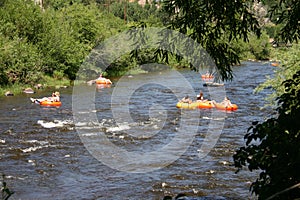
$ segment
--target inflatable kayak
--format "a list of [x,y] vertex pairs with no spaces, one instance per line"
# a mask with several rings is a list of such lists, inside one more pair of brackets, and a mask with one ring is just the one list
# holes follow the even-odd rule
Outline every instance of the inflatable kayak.
[[222,110],[234,111],[238,109],[238,106],[235,104],[231,104],[233,105],[229,107],[222,105],[224,104],[216,103],[215,106],[215,108]]
[[112,83],[109,79],[103,78],[99,79],[96,79],[95,82],[97,84],[112,84]]

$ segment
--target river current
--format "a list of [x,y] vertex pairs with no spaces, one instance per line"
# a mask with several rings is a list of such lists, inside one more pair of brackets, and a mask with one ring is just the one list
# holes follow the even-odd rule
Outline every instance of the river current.
[[[246,62],[239,66],[233,66],[234,80],[225,83],[225,87],[204,87],[198,72],[187,70],[174,71],[168,70],[113,79],[113,85],[108,88],[95,88],[95,84],[91,86],[84,85],[74,88],[60,89],[62,107],[42,107],[29,101],[29,97],[40,97],[49,95],[53,90],[43,90],[36,93],[0,98],[0,173],[5,174],[8,187],[15,192],[10,199],[121,199],[153,199],[161,200],[165,195],[176,196],[179,192],[194,196],[203,196],[214,195],[232,199],[255,199],[249,191],[250,183],[256,179],[257,173],[244,170],[236,174],[232,157],[236,149],[245,143],[243,138],[252,121],[262,121],[274,114],[273,110],[263,107],[265,103],[264,99],[270,91],[267,90],[257,94],[253,94],[253,89],[265,80],[267,75],[272,75],[274,68],[269,63],[253,62]],[[193,100],[201,89],[206,97],[220,102],[225,95],[240,108],[234,112],[217,111],[213,109],[199,110],[181,110],[176,108],[177,101],[188,94]]]

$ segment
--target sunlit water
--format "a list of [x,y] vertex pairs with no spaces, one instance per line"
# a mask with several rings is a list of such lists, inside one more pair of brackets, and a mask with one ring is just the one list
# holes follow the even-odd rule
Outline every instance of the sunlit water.
[[[203,87],[199,74],[192,71],[180,71],[185,78],[175,79],[173,71],[167,71],[137,75],[120,79],[119,84],[117,78],[111,88],[95,89],[95,86],[82,86],[82,93],[91,89],[95,91],[95,97],[92,102],[82,102],[83,108],[81,112],[96,115],[97,121],[94,125],[88,120],[74,120],[72,105],[73,88],[60,89],[61,97],[63,104],[60,108],[41,107],[29,101],[29,97],[40,97],[51,93],[51,91],[39,92],[33,95],[24,95],[12,97],[0,97],[0,173],[6,174],[6,181],[10,189],[16,192],[10,199],[161,199],[166,195],[174,196],[179,193],[185,193],[194,196],[216,195],[225,197],[229,199],[255,199],[249,192],[250,183],[256,179],[255,174],[244,170],[236,175],[232,157],[234,150],[245,143],[243,137],[252,121],[262,121],[274,113],[269,109],[261,109],[265,103],[263,99],[269,91],[253,95],[253,89],[265,80],[265,76],[273,73],[274,68],[267,63],[246,62],[241,66],[232,67],[235,76],[233,81],[225,83],[226,95],[240,107],[236,112],[227,112],[207,110],[180,110],[175,107],[178,100],[188,94],[195,99],[187,88],[192,87],[196,95],[201,90],[208,99],[218,89]],[[187,143],[181,143],[179,136],[177,149],[168,149],[164,151],[164,155],[144,157],[143,163],[122,164],[125,160],[116,161],[119,155],[114,155],[108,150],[109,146],[96,140],[100,133],[105,137],[118,149],[144,155],[150,152],[156,152],[171,142],[179,133],[192,138],[186,149],[182,147]],[[199,157],[206,137],[209,131],[218,131],[221,121],[222,129],[216,143],[206,157]],[[93,110],[84,110],[84,104],[94,104]],[[178,158],[169,163],[162,161],[164,157]],[[112,160],[113,166],[104,162],[98,156]],[[90,154],[98,150],[97,156]],[[125,91],[133,91],[130,95]],[[182,153],[176,154],[183,149]]]

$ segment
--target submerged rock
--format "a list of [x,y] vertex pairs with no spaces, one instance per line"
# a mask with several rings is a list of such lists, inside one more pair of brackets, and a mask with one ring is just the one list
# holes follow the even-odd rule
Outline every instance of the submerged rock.
[[37,84],[33,87],[36,89],[42,89],[43,87],[43,85],[41,84]]
[[11,91],[7,91],[6,93],[5,91],[5,96],[14,96],[14,95]]
[[91,85],[95,84],[95,80],[91,80],[86,82],[88,84],[86,85]]
[[31,88],[27,88],[22,91],[27,94],[31,94],[35,93],[33,89]]

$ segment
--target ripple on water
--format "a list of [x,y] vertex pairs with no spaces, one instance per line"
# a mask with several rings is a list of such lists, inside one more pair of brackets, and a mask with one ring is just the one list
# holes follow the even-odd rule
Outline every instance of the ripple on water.
[[[173,82],[177,87],[172,91],[166,87],[160,87],[156,84],[142,87],[135,91],[130,99],[130,107],[126,101],[117,104],[111,101],[111,95],[114,90],[115,85],[97,92],[95,96],[95,108],[90,111],[81,110],[81,115],[96,114],[98,120],[92,121],[83,121],[74,122],[72,114],[72,88],[61,90],[63,105],[59,108],[43,108],[35,104],[31,104],[27,95],[0,100],[0,173],[6,173],[8,186],[16,192],[12,198],[19,199],[144,199],[162,199],[164,195],[168,194],[174,197],[179,193],[185,193],[191,196],[206,196],[212,194],[227,197],[231,199],[254,199],[249,192],[250,182],[254,180],[256,174],[243,171],[236,175],[232,157],[235,149],[244,143],[243,137],[251,122],[257,120],[262,120],[274,112],[269,109],[261,109],[264,103],[263,98],[268,92],[253,94],[253,89],[264,80],[266,75],[272,73],[272,68],[258,63],[246,63],[245,66],[233,67],[236,79],[225,84],[226,95],[240,107],[236,112],[214,113],[210,110],[180,110],[175,107],[178,100],[187,94],[184,85],[170,73],[138,75],[126,80],[128,87],[133,84],[139,79],[144,81],[149,79]],[[187,137],[193,137],[193,141],[188,147],[185,153],[172,163],[158,170],[142,173],[127,173],[113,169],[95,159],[85,147],[83,142],[85,138],[91,138],[91,145],[101,145],[97,141],[100,133],[105,135],[113,144],[128,151],[143,153],[158,150],[172,141],[180,131],[181,124],[186,122],[185,131]],[[198,156],[209,130],[216,131],[220,122],[224,122],[224,126],[215,146],[203,159]],[[201,87],[201,82],[197,73],[190,71],[181,71],[195,89],[195,94],[202,90],[205,96],[209,96],[208,89]],[[116,109],[122,112],[125,108],[129,110],[132,120],[128,117],[118,121],[114,120],[111,109]],[[149,157],[147,168],[155,168],[160,166],[160,161]],[[34,95],[40,96],[47,95],[48,91]],[[175,153],[171,151],[162,156],[166,157]],[[104,150],[102,154],[113,159],[113,155],[107,155]]]

